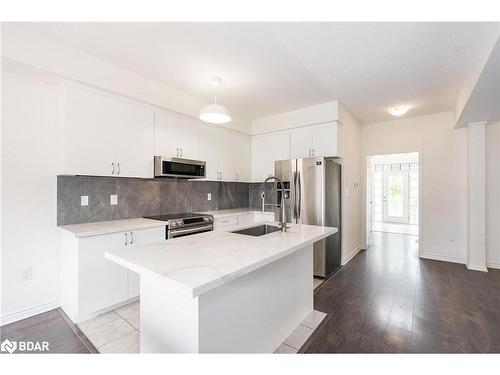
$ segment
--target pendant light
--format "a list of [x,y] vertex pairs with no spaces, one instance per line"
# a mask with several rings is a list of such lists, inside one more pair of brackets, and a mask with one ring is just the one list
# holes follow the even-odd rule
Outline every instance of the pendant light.
[[221,105],[217,104],[217,100],[216,89],[220,86],[221,82],[221,77],[213,77],[211,81],[212,86],[214,89],[214,104],[210,104],[202,108],[199,116],[201,120],[209,123],[220,124],[230,122],[231,118],[230,114],[227,108]]

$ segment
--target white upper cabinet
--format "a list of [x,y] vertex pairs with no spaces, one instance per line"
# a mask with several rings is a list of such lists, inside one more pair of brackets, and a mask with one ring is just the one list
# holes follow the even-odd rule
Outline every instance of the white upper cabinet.
[[221,130],[225,133],[223,137],[225,140],[225,150],[224,148],[225,157],[223,157],[222,168],[222,180],[227,181],[238,181],[247,182],[251,180],[250,174],[251,166],[250,160],[251,152],[251,148],[250,137],[240,133],[226,130]]
[[311,150],[313,149],[312,143],[312,132],[311,127],[303,127],[299,128],[293,129],[290,132],[290,143],[291,159],[310,157],[312,156]]
[[335,122],[331,122],[318,125],[314,125],[293,129],[290,132],[291,158],[324,157],[328,157],[341,156],[339,144],[341,140],[339,136],[339,129],[342,126]]
[[328,123],[317,125],[311,127],[312,133],[312,152],[313,156],[321,156],[328,157],[341,156],[339,148],[340,139],[339,134],[339,130],[343,127],[336,122],[331,122],[333,123]]
[[206,180],[232,181],[250,181],[250,137],[224,128],[208,125],[202,125],[200,132],[200,158],[206,162]]
[[166,111],[155,111],[155,155],[175,157],[197,160],[200,155],[199,151],[200,145],[200,125],[198,121],[187,116]]
[[206,125],[202,125],[200,131],[200,159],[206,162],[206,180],[222,180],[221,176],[224,169],[224,156],[225,158],[224,150],[227,146],[225,143],[226,140],[224,136],[225,135],[221,129],[214,126]]
[[290,159],[290,135],[288,131],[271,133],[253,136],[251,143],[252,167],[252,181],[257,182],[261,182],[269,176],[274,174],[274,162],[278,160],[283,160]]
[[159,111],[155,111],[155,149],[154,154],[161,156],[180,157],[177,132],[177,117],[173,112]]
[[132,103],[118,101],[116,107],[117,118],[116,139],[116,176],[151,178],[154,172],[153,162],[154,150],[154,112],[150,108]]
[[65,112],[64,173],[72,174],[125,177],[134,177],[149,178],[153,177],[154,136],[154,113],[152,109],[135,102],[118,100],[113,95],[72,87],[66,87]]
[[115,123],[116,119],[115,102],[112,98],[68,86],[66,90],[65,103],[65,119],[64,166],[64,172],[68,174],[109,175],[113,175],[115,158]]

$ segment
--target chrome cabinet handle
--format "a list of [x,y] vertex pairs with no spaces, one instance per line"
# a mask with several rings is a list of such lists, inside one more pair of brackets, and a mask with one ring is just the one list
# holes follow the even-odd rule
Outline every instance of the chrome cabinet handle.
[[311,157],[311,149],[309,149],[309,157]]
[[176,151],[177,149],[177,155],[175,156],[179,157],[179,149],[177,146]]
[[222,172],[220,172],[220,180],[222,180],[223,179]]
[[312,155],[314,158],[315,154],[315,150],[313,147],[312,151]]
[[236,179],[237,182],[239,178],[238,173],[237,172],[235,175]]
[[133,232],[130,232],[131,240],[130,239],[130,244],[131,246],[134,242],[134,237]]
[[120,163],[117,163],[117,169],[118,167],[117,174],[118,176],[120,173]]
[[112,173],[114,176],[115,172],[115,164],[116,163],[112,162]]
[[180,148],[180,153],[181,151],[180,157],[183,157],[183,148]]
[[128,244],[128,233],[125,233],[125,244],[123,245],[127,246]]

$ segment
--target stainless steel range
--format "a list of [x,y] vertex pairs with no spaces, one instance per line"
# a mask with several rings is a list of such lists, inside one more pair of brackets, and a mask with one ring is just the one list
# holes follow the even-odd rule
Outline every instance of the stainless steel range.
[[168,214],[144,217],[145,218],[164,221],[166,222],[166,239],[170,239],[204,232],[212,231],[214,228],[214,220],[213,215],[196,213],[178,213],[174,214]]

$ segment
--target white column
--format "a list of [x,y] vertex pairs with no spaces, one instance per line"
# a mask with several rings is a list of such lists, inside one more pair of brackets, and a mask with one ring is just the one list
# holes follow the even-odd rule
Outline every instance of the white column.
[[469,171],[469,249],[467,267],[468,269],[487,272],[486,263],[486,144],[485,131],[486,121],[468,123]]

